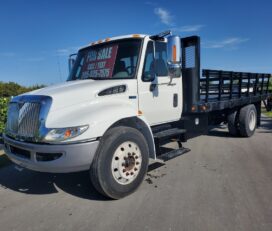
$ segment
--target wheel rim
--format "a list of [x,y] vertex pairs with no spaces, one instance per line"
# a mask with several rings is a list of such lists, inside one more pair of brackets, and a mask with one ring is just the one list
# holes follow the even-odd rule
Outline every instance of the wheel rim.
[[250,111],[249,118],[249,128],[252,132],[255,128],[256,124],[256,116],[254,111]]
[[118,147],[114,153],[112,160],[111,168],[114,179],[120,184],[125,185],[130,183],[134,181],[138,175],[140,171],[142,163],[142,157],[141,152],[137,144],[133,142],[129,141],[127,141],[118,146]]

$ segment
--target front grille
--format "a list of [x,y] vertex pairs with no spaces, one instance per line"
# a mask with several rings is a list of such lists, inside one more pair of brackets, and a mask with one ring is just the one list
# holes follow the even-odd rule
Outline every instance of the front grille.
[[8,110],[7,125],[7,131],[8,131],[15,134],[16,132],[17,134],[18,129],[18,125],[19,109],[19,105],[16,103],[10,103],[9,106]]
[[7,128],[7,132],[12,134],[14,136],[24,137],[29,138],[33,138],[37,133],[39,129],[40,104],[41,103],[31,102],[26,102],[22,103],[12,102],[9,106],[8,113]]

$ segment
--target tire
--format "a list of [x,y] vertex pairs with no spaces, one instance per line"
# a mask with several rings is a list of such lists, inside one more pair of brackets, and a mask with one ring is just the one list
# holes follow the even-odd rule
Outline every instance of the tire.
[[97,151],[90,169],[90,178],[96,190],[105,196],[114,199],[120,199],[134,192],[139,187],[143,180],[148,169],[149,151],[147,143],[143,135],[136,129],[130,127],[120,126],[108,130],[101,140]]
[[239,124],[239,118],[238,111],[236,110],[234,111],[233,111],[229,114],[228,115],[228,119],[227,117],[228,123],[228,127],[229,133],[233,136],[238,136],[240,135]]
[[246,137],[251,137],[254,133],[256,128],[257,122],[257,114],[256,107],[252,104],[251,104],[241,108],[239,115],[239,122],[240,132],[241,136]]

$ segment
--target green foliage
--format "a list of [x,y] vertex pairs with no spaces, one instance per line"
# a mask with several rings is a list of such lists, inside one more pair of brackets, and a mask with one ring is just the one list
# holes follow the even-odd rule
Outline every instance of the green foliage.
[[30,91],[35,90],[46,86],[44,85],[36,85],[29,87],[25,87],[13,82],[11,82],[5,83],[0,81],[0,134],[3,133],[5,126],[7,114],[7,108],[9,101],[12,96],[16,96]]
[[0,97],[0,134],[4,131],[6,120],[7,112],[7,108],[9,100],[9,98],[2,97],[1,99]]
[[11,82],[5,83],[0,81],[0,97],[10,97],[19,95],[30,91],[35,90],[41,88],[46,86],[44,85],[36,85],[29,87],[25,87],[13,82]]

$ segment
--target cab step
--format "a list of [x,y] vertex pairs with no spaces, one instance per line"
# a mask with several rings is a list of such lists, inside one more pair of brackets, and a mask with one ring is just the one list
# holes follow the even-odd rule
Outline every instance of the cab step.
[[181,139],[184,134],[185,136],[186,131],[185,129],[173,128],[169,128],[171,129],[164,130],[154,133],[153,134],[156,150],[157,156],[161,156],[163,153],[161,152],[161,148],[163,145],[173,141],[177,141],[180,149],[181,148],[182,148]]
[[173,128],[166,130],[157,132],[153,134],[154,138],[156,139],[160,139],[169,138],[173,137],[173,138],[186,133],[186,130],[184,129],[174,128]]
[[173,150],[169,152],[163,154],[158,157],[159,160],[167,161],[177,157],[186,153],[192,150],[190,150],[190,149],[182,147],[183,148]]

